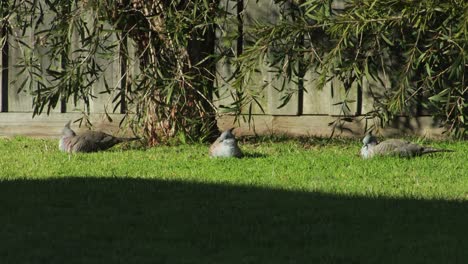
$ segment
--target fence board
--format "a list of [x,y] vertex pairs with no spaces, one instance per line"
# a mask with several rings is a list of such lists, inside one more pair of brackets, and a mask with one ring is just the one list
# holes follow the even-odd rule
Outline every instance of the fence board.
[[[235,135],[255,135],[259,134],[263,135],[282,134],[293,136],[316,136],[329,137],[332,132],[332,127],[327,124],[336,120],[336,117],[330,116],[318,116],[314,115],[294,116],[278,116],[263,115],[259,116],[255,116],[255,123],[250,125],[246,122],[241,121],[238,128],[234,129]],[[411,135],[416,135],[431,138],[444,138],[447,136],[444,132],[444,128],[440,126],[440,123],[436,122],[430,117],[415,117],[411,118],[405,117],[397,117],[396,120],[384,128],[379,130],[377,134],[387,137],[397,137]],[[356,138],[360,141],[364,133],[365,121],[361,119],[347,125],[348,130],[339,131],[339,129],[335,131],[335,135]],[[222,131],[233,126],[234,116],[224,116],[218,119],[218,125]]]
[[[1,45],[1,42],[0,45],[0,70],[1,68],[0,77],[0,112],[3,112],[4,107],[3,109],[4,95],[4,90],[5,92],[7,87],[4,87],[5,83],[4,82],[4,77],[5,69],[7,66],[8,65],[4,65],[4,60],[7,55],[8,57],[8,55],[4,53],[7,52],[7,43],[3,44],[6,46]],[[1,27],[0,30],[0,38],[6,37],[4,35],[4,31]]]
[[[216,30],[216,53],[225,55],[225,57],[217,63],[216,82],[218,89],[218,94],[215,98],[215,105],[219,107],[221,112],[224,111],[223,107],[232,107],[236,97],[236,89],[232,87],[232,82],[236,80],[230,78],[236,69],[234,64],[230,61],[241,52],[246,43],[242,37],[237,39],[233,37],[238,35],[247,22],[252,8],[256,8],[255,2],[251,1],[245,2],[243,7],[239,9],[238,5],[243,1],[221,1],[220,6],[229,14],[223,22],[221,29]],[[260,81],[255,83],[250,82],[244,84],[250,94],[255,96],[261,107],[260,108],[254,100],[242,108],[242,113],[263,114],[262,107],[266,112],[268,109],[267,94],[267,90],[259,88],[263,85],[263,72],[261,73],[253,73],[252,79]],[[240,29],[238,26],[238,15],[244,18]],[[262,90],[261,93],[257,91]]]
[[[81,41],[78,33],[75,29],[71,34],[71,44],[69,49],[69,53],[68,55],[71,60],[77,60],[80,56],[84,55],[82,53],[77,51],[81,48]],[[69,113],[81,113],[85,112],[85,104],[83,101],[79,101],[75,102],[74,98],[70,97],[65,104],[66,112]],[[73,29],[75,28],[74,26]]]
[[317,84],[318,74],[314,73],[311,71],[307,71],[304,78],[304,88],[305,90],[303,98],[303,114],[316,115],[328,115],[332,103],[331,100],[330,83],[326,84],[324,88],[318,89]]
[[[279,115],[295,115],[299,113],[298,104],[298,97],[297,92],[292,92],[298,90],[297,82],[285,80],[283,77],[277,77],[277,73],[273,72],[274,69],[268,65],[271,59],[269,56],[266,60],[266,65],[264,65],[260,71],[258,78],[254,78],[259,82],[252,85],[260,87],[266,85],[263,98],[267,101],[263,103],[263,107],[266,113],[266,114]],[[280,17],[280,6],[273,0],[250,0],[246,2],[244,27],[247,28],[254,24],[254,20],[263,23],[276,24]],[[291,93],[293,94],[288,103],[280,109],[279,107],[282,103],[281,99],[287,93]],[[255,111],[255,113],[261,114],[261,112]]]
[[[52,113],[49,115],[44,114],[33,117],[30,113],[0,113],[0,136],[16,136],[20,135],[38,137],[47,137],[56,138],[60,137],[64,125],[69,121],[76,121],[83,116],[79,113]],[[114,121],[111,124],[103,114],[91,114],[89,118],[93,125],[93,130],[98,130],[115,135],[123,136],[132,135],[131,130],[119,128],[119,123],[123,116],[122,114],[112,114],[110,115]],[[78,133],[90,129],[83,125],[79,128],[79,123],[72,123],[72,129]]]
[[[34,42],[34,30],[30,28],[27,29],[24,36],[20,36],[20,29],[14,28],[13,33],[8,39],[9,43],[8,76],[9,83],[8,88],[8,112],[32,112],[32,98],[29,93],[29,86],[31,81],[28,77],[28,73],[27,71],[20,73],[20,66],[23,62],[24,54],[26,52],[26,48],[21,45],[18,41],[19,39],[31,47]],[[23,90],[19,91],[20,86],[26,79],[26,83]]]
[[[231,95],[233,91],[231,84],[228,79],[234,72],[235,68],[231,60],[237,53],[237,41],[234,37],[237,33],[238,29],[236,25],[237,17],[237,1],[224,0],[219,2],[219,7],[225,11],[226,15],[219,26],[216,30],[215,51],[218,55],[224,54],[226,56],[217,62],[216,67],[216,75],[215,84],[217,88],[217,94],[214,95],[214,104],[218,107],[227,107],[233,103],[234,101]],[[221,112],[222,108],[220,108]]]
[[[357,93],[358,91],[356,82],[355,81],[348,92],[345,91],[344,87],[342,82],[335,78],[330,82],[331,100],[331,104],[329,112],[330,115],[344,115],[348,116],[351,115],[355,115],[359,111],[357,108],[357,103],[358,97]],[[350,102],[347,102],[347,108],[343,103],[345,100]]]
[[[97,98],[92,99],[90,103],[91,108],[91,112],[95,113],[120,113],[120,106],[116,108],[114,112],[114,108],[115,104],[113,102],[114,98],[118,97],[116,102],[120,102],[120,91],[116,89],[118,89],[120,85],[120,64],[115,62],[115,60],[113,60],[108,66],[102,76],[97,83],[93,85],[93,94]],[[104,83],[104,78],[108,84],[111,89],[110,94],[106,91]]]
[[[102,75],[99,79],[93,86],[93,95],[97,97],[91,101],[91,112],[96,113],[112,113],[114,109],[114,105],[113,101],[116,96],[120,96],[120,85],[122,77],[121,74],[121,69],[119,47],[118,45],[112,49],[114,50],[112,57],[97,57],[95,61],[105,69]],[[108,37],[103,44],[104,46],[111,45],[118,43],[117,35],[109,33]],[[105,80],[111,90],[109,94],[105,87]],[[111,26],[107,24],[103,27],[111,31]],[[120,107],[118,107],[114,113],[120,113]],[[118,98],[116,102],[120,102],[120,98]],[[101,50],[100,52],[105,52]]]
[[[57,84],[59,80],[53,80],[54,78],[47,74],[47,70],[51,68],[61,68],[61,60],[52,60],[48,54],[51,49],[42,43],[42,39],[47,37],[45,33],[38,33],[49,28],[51,23],[53,22],[54,16],[52,12],[46,4],[42,4],[42,9],[44,14],[42,23],[38,24],[34,36],[34,50],[38,57],[40,64],[43,82],[46,86]],[[59,101],[55,107],[49,112],[61,112],[61,102]]]
[[390,81],[386,75],[381,72],[379,75],[383,82],[383,84],[375,80],[368,80],[365,77],[363,81],[362,108],[362,114],[366,114],[370,112],[374,111],[374,106],[377,102],[375,101],[374,97],[378,99],[384,97],[385,88],[390,86]]
[[[287,81],[283,78],[274,78],[275,73],[269,71],[267,77],[270,81],[270,85],[268,87],[268,104],[269,114],[276,115],[297,115],[299,111],[298,107],[298,87],[297,83],[291,80]],[[280,108],[281,104],[283,103],[284,97],[288,94],[292,94],[287,104]]]
[[[141,54],[138,53],[137,43],[129,37],[127,37],[127,61],[126,72],[127,76],[124,78],[127,83],[127,90],[131,90],[135,87],[138,80],[142,78],[141,74],[141,70],[139,65],[140,59],[139,59]],[[133,113],[137,110],[135,104],[127,104],[127,109],[126,109],[129,113]]]
[[214,103],[222,112],[224,107],[229,107],[234,101],[231,93],[235,93],[235,89],[232,89],[232,87],[228,80],[229,76],[231,76],[234,72],[235,68],[233,64],[229,62],[229,58],[224,58],[217,62],[216,73],[216,77],[215,84],[218,90],[218,93],[214,95]]

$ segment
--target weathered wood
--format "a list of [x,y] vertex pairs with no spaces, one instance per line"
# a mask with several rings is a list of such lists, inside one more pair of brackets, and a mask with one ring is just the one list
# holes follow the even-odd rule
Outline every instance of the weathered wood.
[[226,12],[226,14],[216,28],[216,53],[227,53],[233,55],[237,54],[238,50],[237,44],[239,44],[236,37],[239,29],[237,25],[238,14],[238,10],[237,6],[238,2],[237,0],[223,0],[219,2],[219,8]]
[[[127,37],[127,52],[126,71],[126,75],[122,81],[127,82],[127,90],[133,90],[136,86],[137,82],[141,77],[140,60],[139,58],[141,54],[138,54],[137,44],[131,38]],[[136,108],[135,104],[129,104],[129,102],[126,102],[126,110],[130,113],[136,113]]]
[[328,83],[322,88],[317,87],[318,75],[312,72],[313,71],[309,71],[305,74],[304,81],[304,90],[305,88],[303,99],[303,114],[324,115],[328,115],[332,104],[331,100],[330,83]]
[[[69,120],[75,121],[82,117],[82,115],[78,113],[52,113],[49,115],[40,115],[33,118],[31,113],[0,113],[0,136],[5,136],[9,137],[14,136],[26,136],[46,138],[54,138],[59,137],[64,126]],[[92,129],[101,131],[115,135],[131,135],[131,130],[121,130],[119,127],[119,123],[124,115],[120,114],[112,114],[110,115],[115,122],[109,122],[104,114],[92,114],[89,118],[93,125]],[[72,123],[72,128],[77,132],[78,132],[90,129],[83,124],[79,128],[79,123]]]
[[[222,130],[232,127],[238,127],[235,131],[237,135],[264,135],[283,134],[291,136],[310,136],[329,137],[332,132],[332,127],[327,125],[336,119],[336,117],[328,116],[306,115],[300,116],[278,116],[262,115],[254,117],[255,123],[251,126],[246,122],[234,123],[234,116],[224,116],[218,119],[218,127]],[[430,117],[425,116],[415,118],[403,117],[399,117],[385,128],[376,130],[374,133],[386,137],[398,137],[410,135],[414,135],[429,138],[446,138],[447,134],[443,134],[444,130]],[[349,137],[360,139],[365,134],[365,120],[358,118],[355,122],[347,124],[347,130],[339,131],[334,132],[336,136]]]
[[[258,97],[265,114],[279,115],[277,114],[290,115],[298,115],[298,102],[297,89],[298,91],[297,83],[292,80],[287,80],[276,72],[274,68],[269,65],[272,60],[271,54],[267,54],[267,58],[265,58],[265,63],[258,73],[255,73],[252,79],[252,83],[249,83],[248,86],[253,87],[253,91],[263,90],[263,93],[258,95]],[[275,24],[278,22],[280,15],[280,6],[273,0],[260,0],[258,1],[247,1],[244,16],[244,28],[247,28],[251,26],[257,21],[264,23]],[[278,108],[282,105],[283,99],[287,94],[292,94],[292,95],[287,104],[280,108]],[[256,114],[264,114],[259,107],[255,107],[253,113]]]
[[[318,83],[319,75],[308,70],[304,78],[304,87],[306,91],[304,94],[303,114],[328,115],[354,116],[360,112],[357,101],[358,99],[358,94],[357,83],[354,83],[347,93],[342,82],[335,78],[325,84],[322,88],[318,87]],[[344,103],[346,101],[347,108]]]
[[[296,115],[299,113],[298,104],[298,91],[297,80],[296,83],[292,80],[286,80],[283,78],[275,78],[275,73],[269,71],[267,76],[270,83],[268,87],[268,104],[269,114],[278,115]],[[281,107],[285,98],[290,96],[289,101],[285,105]]]
[[[233,86],[233,82],[238,81],[232,78],[233,73],[236,71],[235,66],[231,61],[235,56],[239,55],[247,44],[248,40],[241,37],[234,39],[233,36],[239,35],[247,27],[252,24],[251,17],[255,15],[260,10],[256,1],[246,1],[241,9],[237,4],[242,4],[242,1],[222,1],[220,4],[223,9],[230,13],[220,29],[216,31],[217,39],[217,53],[227,55],[217,63],[217,73],[216,84],[219,92],[215,99],[215,105],[221,106],[220,112],[232,107],[237,97],[236,90]],[[252,75],[247,77],[245,83],[242,83],[247,94],[247,98],[253,97],[257,100],[248,101],[244,100],[245,105],[241,109],[242,113],[258,114],[269,113],[268,94],[269,88],[265,88],[269,81],[269,75],[268,70],[264,66],[260,72],[252,72]],[[262,14],[262,19],[270,19],[268,15]],[[241,28],[236,26],[236,22],[242,22]],[[236,21],[241,17],[243,21]],[[242,10],[242,14],[237,13]],[[264,2],[269,0],[261,0]]]
[[[331,127],[327,124],[336,118],[329,116],[286,116],[254,115],[254,122],[250,125],[241,118],[239,123],[234,122],[234,117],[227,115],[218,118],[218,127],[222,130],[236,126],[235,135],[263,135],[284,134],[292,136],[317,136],[328,137],[331,133]],[[0,113],[0,136],[12,136],[53,137],[58,137],[65,123],[72,119],[74,121],[82,117],[79,113],[53,113],[48,116],[44,115],[36,116],[34,119],[30,113]],[[415,135],[430,138],[445,138],[447,134],[443,134],[444,129],[430,117],[420,117],[416,118],[398,117],[395,121],[385,128],[377,131],[374,133],[387,137],[398,137],[408,135]],[[94,126],[93,129],[102,131],[116,135],[130,135],[132,131],[126,130],[122,130],[117,126],[124,115],[120,114],[111,114],[113,122],[109,122],[104,114],[91,114],[90,119]],[[338,130],[336,135],[346,137],[361,138],[364,133],[364,121],[360,119],[355,122],[348,125],[348,128],[352,131],[347,130],[340,134]],[[78,124],[74,123],[72,127],[78,131],[87,129],[86,127],[78,128]]]
[[239,119],[239,122],[236,122],[234,116],[230,115],[226,115],[221,117],[217,119],[217,124],[220,130],[223,131],[230,128],[235,127],[234,134],[237,135],[272,135],[273,131],[272,124],[273,116],[269,115],[254,115],[253,118],[254,122],[249,125],[249,123],[244,121],[243,117]]
[[[22,62],[24,59],[24,54],[31,54],[31,50],[28,51],[29,48],[19,43],[19,39],[31,47],[33,47],[34,40],[34,31],[32,28],[28,28],[25,32],[24,36],[20,36],[21,34],[20,29],[14,27],[13,34],[9,36],[8,41],[9,42],[8,77],[9,82],[8,87],[8,111],[15,112],[32,112],[32,97],[29,92],[31,92],[29,86],[31,81],[27,70],[21,74],[20,71],[25,66],[21,66]],[[19,91],[22,84],[26,79],[26,83],[21,91]]]
[[358,112],[356,100],[357,100],[357,84],[355,81],[348,89],[350,90],[346,91],[343,83],[336,78],[335,78],[330,83],[331,87],[330,92],[331,90],[330,98],[331,96],[331,104],[329,112],[330,115],[351,116],[356,115],[356,112]]
[[[7,73],[7,68],[6,70],[7,65],[4,65],[4,59],[8,59],[8,53],[7,55],[8,49],[8,44],[6,43],[2,46],[0,41],[0,112],[3,112],[4,110],[3,104],[5,100],[4,96],[8,95],[3,93],[7,92],[7,84],[3,82],[7,80],[4,79],[4,74]],[[1,38],[5,37],[5,33],[4,29],[0,28],[0,38]]]
[[[96,54],[96,61],[104,70],[100,78],[93,86],[93,95],[96,96],[91,102],[90,106],[93,113],[113,113],[115,104],[113,102],[116,97],[118,97],[115,103],[120,102],[120,87],[122,78],[119,51],[119,41],[112,29],[111,25],[107,24],[102,26],[109,31],[102,46],[106,46],[117,45],[113,48],[113,52],[98,50],[98,54],[106,54],[104,57]],[[120,107],[116,107],[115,113],[120,113]],[[106,91],[105,81],[110,89]]]
[[[33,45],[34,51],[37,55],[39,60],[42,76],[42,80],[39,80],[47,87],[52,85],[56,85],[59,81],[52,76],[47,74],[47,70],[52,68],[56,70],[61,68],[61,63],[60,59],[51,59],[49,53],[51,49],[49,46],[45,45],[44,41],[47,37],[48,32],[43,31],[49,29],[52,22],[53,22],[54,16],[53,12],[49,9],[47,4],[41,4],[43,15],[42,23],[41,23],[36,26],[36,31],[34,35],[34,41]],[[61,113],[61,102],[59,101],[55,107],[49,111]],[[34,84],[38,89],[38,81]],[[46,107],[43,112],[47,112]],[[44,0],[40,2],[44,3]]]
[[379,77],[383,83],[373,79],[369,80],[366,78],[363,79],[362,96],[362,114],[366,114],[370,112],[374,111],[375,107],[378,102],[379,98],[384,98],[384,94],[388,87],[390,87],[390,81],[387,75],[382,72],[379,75]]
[[234,67],[232,63],[229,63],[229,58],[222,58],[224,59],[217,61],[215,85],[218,91],[214,96],[214,106],[218,107],[219,111],[224,111],[226,107],[230,107],[234,101],[231,93],[235,93],[235,89],[233,89],[228,79],[234,72]]
[[224,111],[226,107],[230,107],[234,101],[232,95],[236,91],[232,87],[232,80],[230,80],[230,76],[232,76],[235,70],[234,64],[230,61],[237,55],[238,49],[238,39],[233,37],[237,35],[238,27],[236,26],[237,16],[237,1],[223,0],[219,2],[219,7],[227,13],[224,19],[216,29],[215,51],[218,55],[222,54],[226,56],[221,60],[217,61],[216,70],[215,86],[217,87],[217,92],[214,96],[214,105],[218,107],[220,111]]
[[[86,56],[79,52],[78,51],[81,47],[81,43],[80,38],[78,33],[75,29],[71,34],[71,43],[69,53],[68,55],[71,60],[77,60],[81,55]],[[75,99],[73,96],[69,98],[68,99],[65,105],[66,111],[68,113],[82,113],[86,111],[85,103],[82,101],[75,101]]]

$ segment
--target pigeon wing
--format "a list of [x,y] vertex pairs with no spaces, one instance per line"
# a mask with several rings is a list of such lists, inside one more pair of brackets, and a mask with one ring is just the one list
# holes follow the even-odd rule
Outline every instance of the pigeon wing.
[[375,155],[399,155],[399,149],[408,144],[409,142],[401,140],[395,139],[389,139],[391,140],[386,140],[382,142],[381,142],[373,148],[373,151]]
[[412,157],[416,156],[421,155],[422,151],[425,148],[417,144],[412,143],[408,141],[397,139],[390,139],[385,141],[384,141],[377,145],[376,148],[378,155],[392,155],[404,157]]
[[120,142],[117,138],[113,137],[113,136],[103,132],[97,131],[88,131],[85,136],[87,140],[88,141],[93,145],[94,145],[96,149],[95,151],[103,150],[107,150],[115,145]]
[[85,135],[77,135],[71,139],[70,145],[72,146],[71,148],[72,152],[93,152],[98,150],[98,148],[96,144],[92,141]]

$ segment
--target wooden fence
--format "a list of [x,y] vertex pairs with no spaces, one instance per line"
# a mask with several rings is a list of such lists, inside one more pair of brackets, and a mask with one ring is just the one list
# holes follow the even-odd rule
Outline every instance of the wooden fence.
[[[274,80],[271,72],[266,66],[257,76],[258,82],[251,85],[268,85],[261,96],[262,112],[259,107],[253,109],[254,123],[242,121],[234,124],[234,117],[227,115],[218,118],[218,124],[221,129],[234,126],[241,126],[236,131],[241,134],[259,134],[282,133],[296,135],[330,136],[333,127],[329,125],[340,115],[344,114],[355,117],[353,122],[347,124],[345,130],[339,131],[345,136],[361,136],[368,125],[362,115],[372,110],[374,102],[368,91],[369,83],[362,87],[352,86],[347,98],[355,101],[348,104],[349,109],[343,109],[339,103],[346,98],[340,83],[335,80],[329,81],[322,90],[315,89],[315,75],[311,72],[306,72],[302,88],[297,83],[289,82],[287,89],[297,91],[286,106],[278,108],[282,94],[275,89],[275,83],[282,80]],[[1,68],[0,115],[0,136],[23,135],[47,137],[58,136],[64,123],[69,120],[80,118],[84,105],[61,102],[49,115],[43,114],[32,119],[32,97],[26,90],[18,92],[19,85],[23,80],[16,65],[21,61],[21,47],[11,40],[2,49]],[[278,19],[278,9],[273,0],[225,0],[220,3],[234,17],[242,13],[242,25],[230,26],[229,30],[242,30],[256,19],[263,18],[273,23]],[[104,84],[101,80],[92,87],[95,97],[90,104],[91,120],[97,128],[113,133],[118,131],[118,124],[123,115],[119,112],[111,114],[114,122],[109,123],[103,113],[114,110],[113,100],[116,94],[106,94]],[[403,116],[396,119],[392,124],[381,131],[384,135],[416,134],[437,138],[443,131],[430,116],[411,118]],[[215,102],[218,106],[229,104],[232,100],[230,93],[231,88],[227,80],[233,72],[232,66],[226,61],[222,61],[217,65],[216,82],[221,88],[220,96]],[[105,76],[110,86],[119,88],[123,70],[119,51],[113,57],[102,62],[106,65]],[[23,41],[34,47],[36,31],[41,31],[40,27],[27,31]],[[243,39],[239,39],[231,44],[236,53],[242,52]],[[222,44],[224,36],[222,32],[217,32],[217,42]],[[335,8],[340,8],[340,2],[336,2]],[[51,63],[43,60],[43,66]]]
[[[352,117],[353,121],[334,131],[339,135],[361,137],[369,127],[374,125],[379,126],[380,119],[365,119],[365,114],[374,110],[374,96],[381,96],[386,88],[376,82],[369,83],[364,80],[362,88],[354,85],[346,92],[342,84],[336,78],[327,83],[323,89],[316,89],[317,75],[311,71],[305,72],[303,82],[293,81],[287,82],[286,91],[297,91],[286,106],[279,108],[284,91],[280,92],[278,88],[284,80],[276,78],[269,67],[265,66],[260,71],[249,86],[256,87],[266,86],[259,100],[261,107],[253,107],[254,119],[253,125],[241,121],[240,133],[250,133],[254,131],[260,134],[283,133],[293,135],[301,135],[328,136],[332,134],[334,127],[332,123],[337,121],[338,116]],[[218,32],[217,39],[219,43],[226,43],[224,37],[234,30],[246,32],[246,28],[260,18],[264,21],[274,24],[279,18],[279,9],[274,0],[230,0],[222,2],[223,8],[233,15],[242,14],[241,26],[237,28],[227,25],[225,28],[224,35]],[[379,129],[380,133],[386,136],[397,136],[407,134],[413,134],[431,137],[441,136],[444,129],[427,114],[422,111],[422,107],[417,107],[412,114],[415,118],[404,116],[398,117],[384,129]],[[230,95],[232,91],[229,79],[234,71],[232,65],[225,61],[221,61],[217,67],[217,82],[221,89],[218,105],[228,105],[233,101]],[[238,39],[230,44],[234,53],[241,53],[246,44],[243,39]],[[226,128],[232,126],[234,119],[231,115],[218,119],[219,127]],[[344,1],[338,0],[332,3],[332,8],[336,10],[344,8]],[[385,75],[381,77],[388,87],[389,82]],[[342,103],[345,99],[349,101],[346,108]]]

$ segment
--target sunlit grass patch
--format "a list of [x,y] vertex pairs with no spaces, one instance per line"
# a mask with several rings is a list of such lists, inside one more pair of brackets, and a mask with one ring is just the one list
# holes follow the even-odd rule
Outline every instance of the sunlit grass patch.
[[208,145],[161,146],[148,149],[122,146],[100,153],[69,155],[58,151],[57,141],[16,138],[0,139],[0,263],[9,263],[214,263],[463,263],[467,259],[468,181],[466,155],[468,147],[465,142],[430,142],[435,146],[457,151],[412,159],[386,158],[363,160],[357,155],[361,143],[355,141],[287,140],[276,142],[269,140],[241,142],[241,146],[248,157],[241,159],[213,159],[208,157]]

